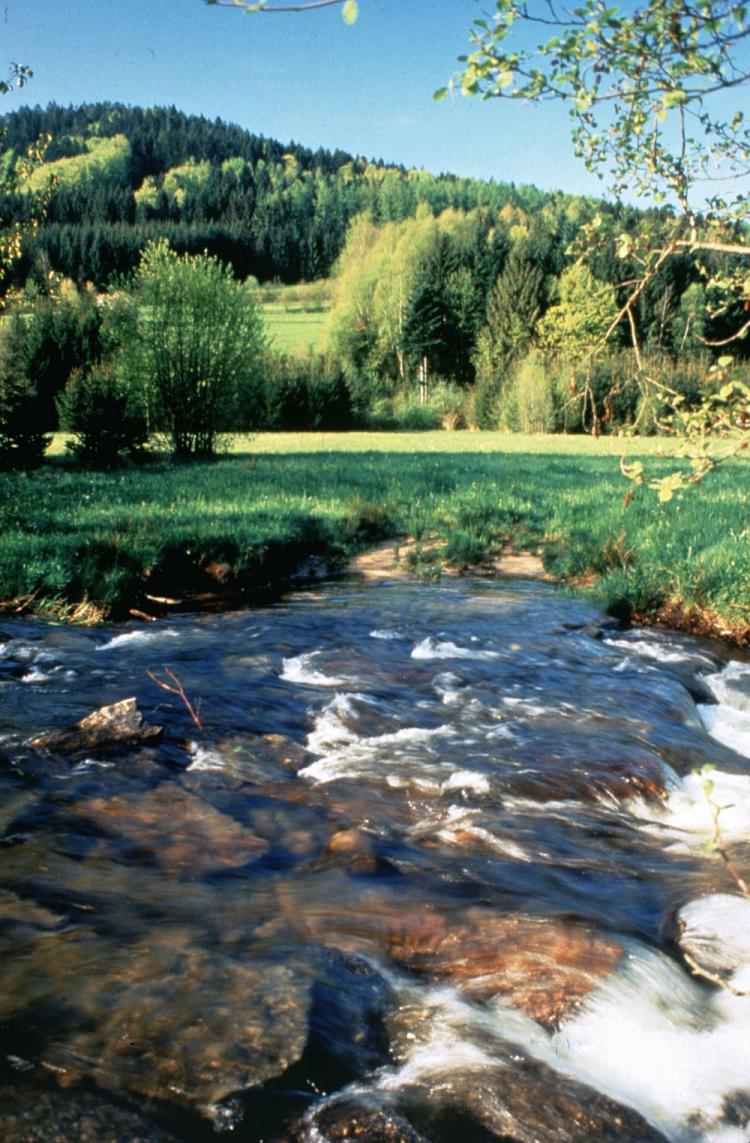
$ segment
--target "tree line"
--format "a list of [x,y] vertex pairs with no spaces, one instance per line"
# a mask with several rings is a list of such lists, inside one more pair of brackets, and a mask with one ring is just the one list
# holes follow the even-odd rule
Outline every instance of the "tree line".
[[[352,218],[365,212],[377,223],[399,222],[415,216],[421,206],[436,215],[449,208],[464,210],[485,208],[496,213],[508,205],[533,214],[549,203],[567,204],[576,199],[560,193],[544,193],[533,187],[426,173],[355,157],[339,150],[312,150],[292,142],[286,145],[227,124],[165,108],[140,109],[101,103],[74,107],[22,108],[2,118],[6,146],[13,155],[22,155],[32,143],[49,137],[44,164],[33,176],[37,186],[52,177],[54,185],[44,220],[15,271],[16,284],[53,269],[79,282],[91,282],[101,290],[119,276],[134,272],[144,246],[163,237],[179,252],[208,252],[229,263],[238,277],[294,282],[328,276],[343,248]],[[0,216],[7,221],[24,210],[24,195],[0,196]]]
[[[22,218],[35,192],[44,194],[44,212],[3,284],[10,287],[0,339],[0,464],[19,466],[40,461],[49,433],[60,427],[76,433],[70,447],[86,463],[111,464],[138,455],[156,431],[179,457],[212,454],[222,432],[260,429],[459,426],[530,431],[655,430],[664,419],[664,407],[640,384],[645,360],[658,388],[691,409],[712,392],[712,362],[741,318],[742,297],[728,304],[718,288],[727,257],[707,250],[699,265],[690,250],[674,251],[631,298],[642,242],[668,244],[673,218],[669,209],[642,212],[621,204],[386,167],[346,155],[277,144],[224,124],[163,109],[147,111],[103,104],[74,109],[24,109],[7,117],[6,164],[52,128],[41,162],[20,169],[0,203],[6,218]],[[326,352],[299,358],[271,352],[263,333],[256,279],[303,279],[303,263],[314,279],[323,264],[331,274],[332,300]],[[743,222],[713,228],[716,244],[745,234]],[[598,245],[589,236],[615,227],[619,241]],[[224,334],[226,313],[235,315],[236,338]]]

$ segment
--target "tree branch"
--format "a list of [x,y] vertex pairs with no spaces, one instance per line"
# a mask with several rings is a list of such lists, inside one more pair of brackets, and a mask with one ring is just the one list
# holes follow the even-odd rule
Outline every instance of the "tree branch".
[[265,13],[294,13],[342,5],[346,0],[307,0],[303,3],[293,4],[273,5],[267,2],[257,4],[251,3],[246,0],[203,0],[207,5],[231,8],[237,8],[249,11],[255,11]]

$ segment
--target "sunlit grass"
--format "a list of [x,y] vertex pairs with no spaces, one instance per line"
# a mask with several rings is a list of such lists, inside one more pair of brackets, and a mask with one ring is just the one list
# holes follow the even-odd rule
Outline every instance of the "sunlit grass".
[[[490,552],[505,542],[541,550],[552,573],[563,581],[592,583],[615,612],[656,612],[668,602],[713,611],[736,627],[750,620],[750,465],[734,461],[682,497],[660,506],[653,492],[642,487],[626,507],[627,482],[620,473],[618,455],[645,456],[654,475],[670,470],[676,462],[660,455],[665,443],[655,439],[528,436],[465,432],[439,433],[267,434],[231,438],[231,454],[212,464],[180,466],[160,458],[141,467],[109,473],[82,472],[55,459],[36,472],[3,476],[0,488],[0,597],[89,599],[117,611],[137,599],[147,576],[168,576],[171,565],[202,567],[217,560],[242,581],[272,582],[312,553],[340,562],[359,547],[388,536],[435,533],[449,541],[455,556]],[[54,454],[59,458],[63,437],[54,440]]]

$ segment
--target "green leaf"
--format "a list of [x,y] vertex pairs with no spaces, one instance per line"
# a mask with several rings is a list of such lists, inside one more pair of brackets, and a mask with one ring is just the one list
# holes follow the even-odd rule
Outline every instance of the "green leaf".
[[448,92],[448,87],[444,86],[434,92],[433,97],[432,97],[434,101],[438,102],[444,99]]
[[357,0],[346,0],[342,13],[344,21],[348,24],[351,25],[356,22],[358,15],[358,5]]

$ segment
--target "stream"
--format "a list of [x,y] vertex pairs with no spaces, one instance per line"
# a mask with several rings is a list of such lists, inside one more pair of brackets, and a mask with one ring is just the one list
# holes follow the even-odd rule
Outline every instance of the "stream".
[[[750,662],[719,644],[655,630],[621,630],[594,605],[538,583],[463,579],[428,585],[350,578],[298,591],[270,607],[84,630],[24,619],[0,620],[0,1138],[11,1141],[211,1140],[224,1131],[241,1141],[320,1143],[351,1138],[380,1143],[605,1140],[747,1143],[750,1138],[750,995],[750,905],[736,878],[750,879]],[[134,696],[147,723],[164,728],[162,739],[71,752],[32,738],[71,727],[94,710]],[[155,684],[168,667],[200,711],[200,730],[179,697]]]

